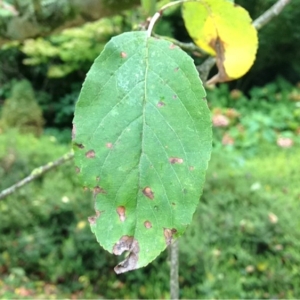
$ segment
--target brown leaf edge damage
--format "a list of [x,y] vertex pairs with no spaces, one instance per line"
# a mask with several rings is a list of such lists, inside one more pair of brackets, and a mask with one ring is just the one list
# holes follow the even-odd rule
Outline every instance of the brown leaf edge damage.
[[89,220],[90,225],[94,225],[92,226],[96,225],[97,219],[100,217],[101,213],[100,211],[96,210],[96,215],[94,216],[88,217],[88,222]]
[[140,250],[138,241],[136,240],[131,236],[126,235],[121,237],[119,241],[114,245],[113,249],[113,253],[116,255],[120,255],[125,251],[129,251],[130,253],[129,254],[124,261],[120,262],[114,269],[114,271],[118,274],[124,273],[138,268],[137,264],[138,262],[138,255]]
[[207,85],[215,84],[219,82],[226,82],[234,79],[228,76],[224,67],[225,55],[224,43],[218,36],[218,38],[211,41],[210,45],[215,49],[216,53],[216,62],[218,69],[218,73],[206,82]]

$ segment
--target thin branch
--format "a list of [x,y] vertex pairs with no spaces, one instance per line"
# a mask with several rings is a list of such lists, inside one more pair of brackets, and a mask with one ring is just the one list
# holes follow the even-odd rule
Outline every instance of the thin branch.
[[170,299],[179,299],[179,282],[178,278],[179,262],[179,244],[178,240],[175,240],[170,246]]
[[68,153],[67,153],[60,158],[55,161],[47,163],[46,165],[42,166],[39,167],[33,170],[30,175],[26,177],[22,180],[8,188],[0,192],[0,199],[2,199],[6,197],[14,192],[18,189],[29,183],[54,168],[70,160],[74,157],[73,151]]
[[192,42],[188,43],[184,43],[177,40],[173,38],[166,36],[161,36],[154,33],[153,32],[152,36],[157,38],[166,40],[171,42],[175,45],[179,46],[182,49],[186,51],[192,52],[196,52],[199,53],[204,56],[209,54],[202,49],[193,43]]
[[257,30],[261,29],[264,25],[265,25],[272,19],[280,14],[280,13],[283,9],[290,1],[291,0],[278,0],[273,6],[266,11],[252,23]]
[[201,65],[197,66],[196,67],[199,73],[201,79],[203,83],[207,81],[208,76],[211,69],[215,64],[216,62],[216,58],[214,57],[208,57]]
[[161,17],[164,11],[165,10],[172,6],[180,4],[187,2],[195,2],[195,0],[180,0],[176,1],[170,2],[161,7],[159,11],[155,13],[153,17],[151,18],[147,32],[147,36],[150,37],[152,33],[153,28],[158,19]]
[[147,33],[147,37],[150,37],[154,26],[156,22],[161,16],[162,15],[161,12],[156,12],[152,18],[151,18],[148,28]]

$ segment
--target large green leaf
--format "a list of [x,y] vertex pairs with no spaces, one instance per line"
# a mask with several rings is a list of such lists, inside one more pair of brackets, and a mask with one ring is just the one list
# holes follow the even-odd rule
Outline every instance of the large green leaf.
[[147,265],[175,238],[179,237],[190,223],[201,193],[208,161],[210,156],[212,139],[210,115],[205,96],[205,92],[191,58],[177,47],[166,41],[147,37],[145,32],[133,32],[120,35],[114,38],[105,46],[104,50],[94,63],[86,77],[75,111],[73,134],[76,168],[85,186],[94,192],[96,216],[89,218],[91,228],[100,244],[108,251],[118,255],[125,251],[130,252],[126,259],[114,269],[118,274]]

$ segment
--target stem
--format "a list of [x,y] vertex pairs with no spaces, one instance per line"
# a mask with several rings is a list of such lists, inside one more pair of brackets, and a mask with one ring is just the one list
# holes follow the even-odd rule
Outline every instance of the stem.
[[29,183],[54,168],[70,160],[74,157],[73,151],[72,151],[68,153],[67,153],[60,158],[55,161],[47,163],[46,165],[38,167],[31,172],[31,174],[15,184],[8,188],[0,192],[0,199],[2,199],[13,193],[18,189]]
[[147,37],[150,37],[152,33],[153,28],[158,19],[161,17],[164,11],[165,10],[170,7],[176,5],[181,4],[185,2],[190,2],[190,1],[194,2],[198,0],[177,0],[179,1],[175,1],[165,4],[167,5],[162,6],[159,11],[155,13],[153,17],[152,17],[148,27],[147,33]]
[[182,49],[186,51],[193,52],[197,52],[203,55],[208,55],[205,51],[193,43],[192,42],[188,43],[184,43],[177,40],[173,38],[166,36],[161,36],[153,33],[152,36],[157,37],[155,38],[160,38],[171,42],[175,45],[179,46]]
[[211,69],[215,64],[216,62],[216,58],[214,57],[208,57],[201,65],[197,66],[196,67],[199,73],[201,79],[204,84],[207,80],[209,73]]
[[154,26],[157,20],[161,17],[161,13],[160,12],[156,12],[152,18],[151,18],[148,28],[147,33],[147,37],[150,37]]
[[179,260],[179,242],[180,241],[176,240],[170,245],[170,299],[179,299],[179,282],[178,278]]
[[273,6],[266,11],[252,23],[257,30],[261,29],[264,25],[265,25],[272,19],[276,16],[278,16],[283,9],[290,1],[291,0],[278,0]]

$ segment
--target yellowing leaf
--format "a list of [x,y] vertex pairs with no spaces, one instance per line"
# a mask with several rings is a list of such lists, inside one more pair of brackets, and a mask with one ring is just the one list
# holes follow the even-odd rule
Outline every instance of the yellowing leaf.
[[218,74],[209,80],[208,83],[224,82],[238,78],[244,75],[250,68],[254,62],[258,44],[257,32],[247,11],[231,2],[226,0],[204,0],[197,2],[188,2],[183,5],[183,16],[186,28],[197,45],[210,54],[217,57]]

